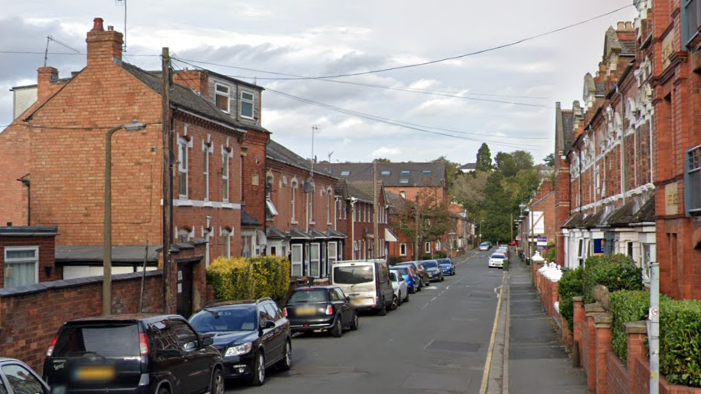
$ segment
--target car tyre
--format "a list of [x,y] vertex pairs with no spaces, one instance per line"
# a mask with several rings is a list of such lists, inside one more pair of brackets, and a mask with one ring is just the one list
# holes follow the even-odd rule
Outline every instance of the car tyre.
[[159,394],[170,394],[170,392],[168,388],[162,386],[162,387],[159,388],[158,393]]
[[331,330],[331,334],[332,336],[337,338],[341,337],[343,332],[342,318],[340,315],[336,317],[336,320],[332,329]]
[[250,383],[253,386],[260,386],[264,384],[266,376],[265,363],[265,357],[264,353],[259,351],[256,356],[253,371],[252,377]]
[[210,394],[224,394],[225,390],[225,384],[223,374],[221,369],[214,369],[210,385]]
[[414,287],[412,287],[409,291],[410,294],[415,294],[416,290],[416,289],[415,285]]
[[350,330],[354,331],[358,330],[359,326],[359,317],[357,313],[358,312],[354,313],[354,314],[352,322],[350,326]]
[[385,303],[385,299],[383,298],[382,297],[379,309],[377,314],[380,316],[385,316],[387,313],[387,306]]
[[409,293],[407,293],[405,299],[402,301],[405,303],[409,302]]
[[390,308],[390,310],[396,310],[401,304],[400,297],[396,295],[394,295],[392,301]]
[[286,371],[290,369],[291,367],[291,351],[292,353],[291,345],[291,341],[288,339],[286,342],[283,355],[281,360],[278,363],[278,370],[282,371]]
[[444,276],[441,276],[440,280],[442,283],[445,279]]

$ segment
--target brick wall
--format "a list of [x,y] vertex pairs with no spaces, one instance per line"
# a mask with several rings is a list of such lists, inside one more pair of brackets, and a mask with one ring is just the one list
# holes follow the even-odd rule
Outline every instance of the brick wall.
[[269,133],[250,130],[246,135],[245,143],[244,144],[247,148],[243,161],[242,190],[242,199],[245,203],[244,209],[254,217],[262,224],[265,223],[266,169],[266,147],[269,140]]
[[606,362],[608,374],[607,385],[607,394],[630,394],[628,376],[628,371],[616,354],[611,351],[606,354]]
[[[61,324],[69,319],[100,315],[102,310],[102,277],[92,277],[65,281],[49,282],[33,286],[23,291],[15,289],[0,289],[0,347],[4,356],[18,358],[28,363],[34,370],[41,371],[44,355],[47,349]],[[138,309],[141,281],[141,273],[113,275],[112,290],[112,300],[113,313],[135,313]],[[162,307],[161,283],[162,277],[160,271],[151,271],[147,273],[144,291],[144,312],[159,312]]]

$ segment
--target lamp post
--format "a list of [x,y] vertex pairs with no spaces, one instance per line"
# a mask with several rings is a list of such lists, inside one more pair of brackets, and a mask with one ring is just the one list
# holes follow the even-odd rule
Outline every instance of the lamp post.
[[111,315],[111,287],[112,277],[111,273],[112,269],[112,243],[111,224],[112,224],[111,215],[111,138],[114,133],[122,129],[129,131],[135,131],[144,130],[145,124],[136,122],[120,125],[108,130],[106,134],[106,143],[105,152],[106,156],[105,165],[105,187],[104,210],[104,236],[103,281],[103,289],[102,312],[104,316]]
[[479,240],[478,244],[481,244],[482,242],[482,224],[484,220],[485,219],[481,219],[480,221],[479,232]]

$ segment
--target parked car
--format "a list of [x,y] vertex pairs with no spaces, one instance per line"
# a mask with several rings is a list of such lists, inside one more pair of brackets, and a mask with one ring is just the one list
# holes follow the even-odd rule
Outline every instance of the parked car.
[[25,363],[17,359],[0,357],[0,392],[7,394],[50,394],[51,390],[47,384],[42,380],[40,376]]
[[263,385],[266,379],[266,369],[275,365],[281,370],[289,370],[291,366],[291,332],[290,323],[272,299],[266,297],[256,300],[215,302],[206,306],[190,318],[190,323],[201,334],[213,335],[214,345],[222,355],[225,368],[224,377],[228,379],[241,379],[255,386]]
[[224,368],[220,352],[212,346],[213,338],[199,334],[181,315],[115,315],[71,320],[61,326],[46,354],[43,372],[46,383],[52,388],[54,393],[85,393],[112,392],[142,394],[151,393],[203,393],[224,394]]
[[287,305],[283,308],[283,312],[290,322],[291,332],[328,331],[335,337],[341,337],[344,329],[357,330],[359,326],[358,314],[354,305],[350,302],[350,298],[344,294],[341,288],[337,286],[310,286],[295,289],[289,298]]
[[494,267],[499,268],[503,268],[504,260],[506,259],[506,255],[502,253],[496,252],[489,257],[488,266],[490,268]]
[[444,278],[442,269],[436,260],[423,260],[422,263],[426,269],[429,275],[430,281],[444,281]]
[[489,250],[492,246],[491,242],[487,241],[483,242],[479,245],[479,250],[481,251],[485,251]]
[[403,262],[394,266],[409,266],[413,267],[420,276],[421,280],[420,283],[420,287],[424,287],[430,285],[430,278],[426,269],[421,262],[413,261]]
[[403,302],[408,302],[409,293],[407,283],[402,275],[398,272],[391,270],[390,273],[390,279],[392,283],[394,294],[393,302],[391,308],[394,310],[398,308]]
[[408,266],[394,266],[390,268],[390,272],[394,271],[403,276],[403,277],[407,284],[408,289],[408,293],[413,294],[421,290],[421,282],[418,273],[416,273],[412,267]]
[[387,309],[391,306],[394,293],[390,282],[388,264],[383,260],[350,260],[348,261],[340,261],[333,264],[331,279],[332,284],[339,286],[350,298],[352,302],[358,310],[372,310],[377,312],[381,316],[386,315]]
[[454,276],[455,274],[455,265],[450,258],[439,258],[437,260],[442,269],[444,277],[446,275]]

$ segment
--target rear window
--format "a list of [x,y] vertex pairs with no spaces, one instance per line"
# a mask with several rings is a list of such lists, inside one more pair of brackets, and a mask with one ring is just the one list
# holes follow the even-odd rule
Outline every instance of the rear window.
[[423,265],[426,267],[431,268],[435,268],[437,267],[437,263],[432,261],[426,261],[428,262],[423,262]]
[[492,257],[490,258],[497,259],[504,259],[506,258],[505,255],[501,254],[494,254],[490,256]]
[[374,278],[373,267],[370,265],[360,265],[358,266],[350,266],[334,267],[333,276],[334,283],[345,284],[355,284],[373,282]]
[[390,271],[394,271],[398,272],[403,275],[409,275],[409,273],[408,268],[394,268]]
[[87,353],[105,357],[131,357],[140,355],[138,325],[134,322],[106,323],[91,323],[76,325],[68,325],[64,327],[56,343],[53,354],[54,357],[79,357]]
[[301,303],[328,302],[328,291],[325,289],[297,289],[291,296],[287,304]]

